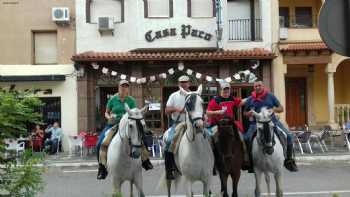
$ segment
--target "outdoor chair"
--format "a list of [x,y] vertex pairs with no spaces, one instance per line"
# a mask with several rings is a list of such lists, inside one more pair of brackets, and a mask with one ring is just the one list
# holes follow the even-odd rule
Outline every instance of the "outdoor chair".
[[343,131],[344,136],[345,144],[347,147],[350,152],[350,145],[349,138],[350,132],[350,128],[344,128]]
[[320,147],[322,152],[328,151],[328,148],[326,144],[325,145],[325,140],[331,136],[330,132],[330,128],[326,127],[320,132],[312,132],[310,136],[311,147],[313,147],[314,144],[318,144]]
[[18,143],[17,140],[13,139],[5,139],[5,158],[7,158],[8,154],[11,152],[16,152],[16,157],[19,157],[20,153],[23,153],[25,150],[25,142],[22,142]]
[[310,142],[310,137],[312,133],[313,132],[307,131],[303,131],[305,132],[300,132],[296,133],[296,144],[297,142],[300,149],[302,155],[303,153],[304,155],[304,151],[302,145],[305,144],[306,144],[311,154],[313,154],[313,152]]
[[73,148],[76,149],[78,147],[80,151],[80,155],[82,158],[83,154],[83,137],[81,136],[69,136],[69,152],[71,156],[73,152]]

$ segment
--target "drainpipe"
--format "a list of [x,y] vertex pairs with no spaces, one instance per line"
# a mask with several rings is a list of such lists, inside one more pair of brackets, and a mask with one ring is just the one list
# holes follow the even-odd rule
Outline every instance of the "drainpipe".
[[221,4],[221,0],[215,0],[216,12],[215,11],[216,15],[216,19],[217,27],[216,31],[217,39],[217,50],[219,50],[223,48],[222,43],[222,36],[223,32],[222,23],[222,17],[221,19],[222,13],[221,14],[222,9]]
[[255,0],[250,0],[250,14],[251,22],[250,20],[251,24],[250,22],[251,30],[251,41],[255,41],[256,40],[255,35]]

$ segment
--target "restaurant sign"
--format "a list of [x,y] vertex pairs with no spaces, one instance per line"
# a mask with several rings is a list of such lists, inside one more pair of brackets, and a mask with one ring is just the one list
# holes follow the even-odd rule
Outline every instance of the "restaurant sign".
[[206,41],[210,41],[212,39],[213,35],[209,33],[205,32],[201,30],[194,29],[191,25],[181,25],[181,29],[179,30],[176,28],[169,28],[157,31],[150,30],[145,34],[145,38],[148,42],[152,42],[155,40],[164,38],[169,37],[173,37],[178,36],[179,32],[183,39],[186,39],[188,36],[195,37],[202,39]]

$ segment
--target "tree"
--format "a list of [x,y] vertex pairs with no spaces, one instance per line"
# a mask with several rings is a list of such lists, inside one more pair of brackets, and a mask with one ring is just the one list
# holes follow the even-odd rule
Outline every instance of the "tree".
[[4,157],[5,147],[4,139],[9,138],[15,138],[22,134],[27,134],[27,124],[37,124],[41,123],[41,116],[38,112],[34,111],[43,105],[38,98],[32,97],[31,92],[25,92],[11,91],[0,89],[0,196],[22,196],[29,197],[33,196],[41,190],[43,189],[43,184],[41,176],[42,170],[35,166],[38,162],[38,160],[31,157],[31,153],[25,153],[20,160],[20,165],[15,158],[9,159]]

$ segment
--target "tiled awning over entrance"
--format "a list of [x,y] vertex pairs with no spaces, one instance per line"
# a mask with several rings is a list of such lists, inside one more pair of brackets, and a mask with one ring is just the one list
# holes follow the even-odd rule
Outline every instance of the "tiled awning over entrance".
[[220,60],[243,59],[272,59],[276,56],[270,51],[263,49],[257,48],[250,50],[235,50],[213,51],[198,51],[194,50],[186,51],[182,50],[172,51],[153,51],[149,52],[145,51],[118,52],[98,52],[90,51],[77,54],[72,57],[72,60],[76,62],[99,61],[160,61],[193,60]]
[[330,50],[326,45],[324,42],[306,42],[302,43],[294,43],[284,44],[280,44],[280,51],[283,52],[289,52],[306,51],[321,51],[326,50],[330,51]]

